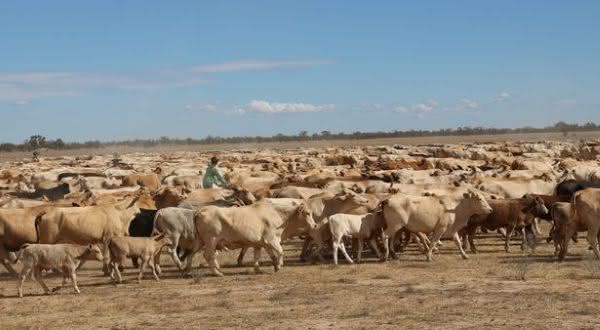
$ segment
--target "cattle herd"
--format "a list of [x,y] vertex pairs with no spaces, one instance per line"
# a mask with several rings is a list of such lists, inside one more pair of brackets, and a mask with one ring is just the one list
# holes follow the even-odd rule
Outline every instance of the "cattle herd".
[[[110,155],[70,157],[43,157],[3,163],[0,172],[0,263],[17,279],[19,296],[23,296],[22,284],[31,273],[47,293],[51,292],[42,279],[42,270],[52,270],[63,274],[63,286],[69,280],[78,294],[76,271],[87,259],[102,262],[104,274],[116,283],[122,281],[121,270],[131,264],[139,268],[138,282],[148,267],[157,281],[162,273],[159,256],[166,252],[183,276],[193,270],[195,254],[201,253],[211,274],[223,276],[218,259],[218,251],[240,249],[238,264],[243,265],[246,250],[253,249],[253,269],[259,273],[262,250],[268,254],[276,272],[285,264],[284,246],[295,239],[304,241],[299,260],[306,262],[327,262],[331,251],[336,265],[339,251],[349,263],[376,256],[382,261],[397,257],[407,245],[414,244],[430,262],[445,238],[452,239],[461,257],[468,258],[467,251],[477,254],[476,239],[481,232],[496,233],[509,254],[512,240],[518,239],[522,250],[534,253],[537,244],[554,244],[556,261],[565,259],[570,241],[577,242],[577,232],[587,232],[589,247],[599,260],[600,210],[600,183],[600,141],[563,142],[543,141],[444,145],[384,146],[239,150],[204,152],[133,153],[122,155],[117,161]],[[229,184],[219,188],[202,188],[202,176],[209,159],[214,156],[221,160],[220,168]],[[540,224],[543,220],[551,224],[549,232],[543,234]]]

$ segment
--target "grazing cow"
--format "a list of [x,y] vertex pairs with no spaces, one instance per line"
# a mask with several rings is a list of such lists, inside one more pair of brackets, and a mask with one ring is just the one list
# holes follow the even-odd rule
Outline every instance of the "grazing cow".
[[17,260],[20,259],[24,265],[19,276],[18,289],[18,293],[19,297],[23,297],[23,293],[22,286],[28,275],[33,271],[33,276],[43,288],[46,294],[50,293],[49,289],[42,279],[41,272],[44,270],[56,269],[61,271],[63,275],[63,284],[52,291],[56,291],[65,285],[67,278],[71,279],[73,286],[75,292],[79,294],[80,291],[77,285],[76,274],[76,270],[82,261],[91,259],[101,261],[103,257],[101,249],[95,245],[90,245],[86,246],[70,244],[25,244],[17,255]]
[[10,262],[6,262],[10,259],[10,252],[14,252],[19,250],[21,246],[27,243],[34,243],[38,240],[34,223],[35,218],[50,209],[46,207],[34,207],[36,208],[13,209],[0,209],[0,261],[11,274],[17,275]]
[[290,208],[276,207],[267,203],[257,203],[252,205],[236,208],[220,208],[213,206],[203,207],[195,212],[194,219],[197,234],[204,245],[204,257],[214,275],[222,276],[215,255],[217,244],[230,249],[249,247],[254,248],[254,268],[256,272],[260,273],[259,261],[262,248],[265,248],[271,257],[276,272],[283,266],[283,249],[280,244],[282,240],[304,233],[315,226],[312,214],[305,205]]
[[487,230],[496,230],[502,228],[506,228],[505,243],[505,251],[509,253],[510,239],[515,229],[521,229],[523,234],[523,239],[522,248],[524,249],[527,243],[528,235],[533,234],[532,227],[535,217],[544,217],[548,212],[543,199],[536,195],[526,195],[527,198],[499,200],[490,200],[489,203],[493,210],[491,214],[472,217],[463,231],[463,239],[466,237],[473,253],[477,253],[477,249],[474,243],[474,238],[477,226]]
[[382,202],[386,226],[384,239],[385,257],[387,261],[389,254],[389,238],[394,236],[400,229],[405,228],[414,233],[431,233],[431,242],[427,251],[427,260],[431,261],[434,248],[442,235],[453,238],[464,260],[468,258],[463,249],[458,231],[467,225],[468,219],[474,215],[485,215],[491,213],[492,209],[486,200],[479,194],[473,191],[463,193],[463,197],[453,210],[447,210],[442,201],[435,197],[395,195]]
[[141,237],[114,237],[105,242],[105,264],[109,264],[111,269],[110,277],[116,282],[121,283],[122,279],[119,268],[124,262],[127,257],[133,258],[137,257],[141,258],[141,263],[139,267],[138,282],[141,283],[144,271],[146,266],[150,267],[156,280],[159,280],[154,261],[155,257],[160,254],[161,250],[166,246],[170,246],[172,243],[170,239],[163,234],[151,238]]
[[561,246],[561,250],[559,254],[559,260],[563,260],[566,255],[568,247],[568,242],[576,232],[587,230],[587,239],[595,254],[596,258],[600,259],[600,251],[598,245],[598,236],[600,233],[600,188],[589,188],[584,190],[579,191],[574,194],[571,204],[571,209],[568,216],[559,218],[561,220],[557,225],[557,237]]
[[332,237],[332,241],[334,264],[338,265],[338,249],[341,249],[346,259],[349,263],[353,263],[345,248],[344,244],[342,240],[346,236],[358,239],[358,247],[357,262],[360,263],[362,258],[363,241],[367,239],[371,247],[376,253],[378,258],[382,258],[375,240],[377,234],[381,234],[385,226],[385,220],[383,216],[383,212],[380,211],[363,215],[341,214],[335,214],[327,218]]

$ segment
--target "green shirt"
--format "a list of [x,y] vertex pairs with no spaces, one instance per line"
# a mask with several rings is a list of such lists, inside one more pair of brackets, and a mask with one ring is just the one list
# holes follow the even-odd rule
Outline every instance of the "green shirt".
[[215,165],[209,164],[204,175],[203,180],[203,187],[206,188],[211,188],[226,183],[225,179],[223,177]]

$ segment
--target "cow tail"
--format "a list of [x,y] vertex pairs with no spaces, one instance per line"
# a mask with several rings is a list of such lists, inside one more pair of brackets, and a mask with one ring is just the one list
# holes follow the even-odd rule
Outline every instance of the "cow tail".
[[157,227],[158,220],[160,220],[161,216],[161,212],[160,210],[156,212],[156,213],[153,220],[153,227],[152,231],[151,236],[155,236],[160,234],[162,233]]
[[39,229],[42,218],[46,213],[45,211],[43,212],[42,212],[35,218],[34,223],[36,234],[36,239],[37,237],[36,243],[39,243],[40,241],[40,231]]
[[577,210],[577,199],[580,193],[580,191],[579,191],[575,193],[574,193],[571,200],[570,206],[571,210],[570,215],[571,221],[574,221],[575,223],[579,222],[579,216]]

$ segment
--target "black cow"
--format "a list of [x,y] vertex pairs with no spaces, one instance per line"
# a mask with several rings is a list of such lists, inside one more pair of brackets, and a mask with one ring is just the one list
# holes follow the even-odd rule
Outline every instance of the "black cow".
[[[140,213],[131,221],[129,228],[129,235],[133,237],[150,237],[152,234],[154,223],[154,218],[157,210],[147,209],[140,209]],[[132,257],[131,259],[134,267],[138,267],[138,257]]]

